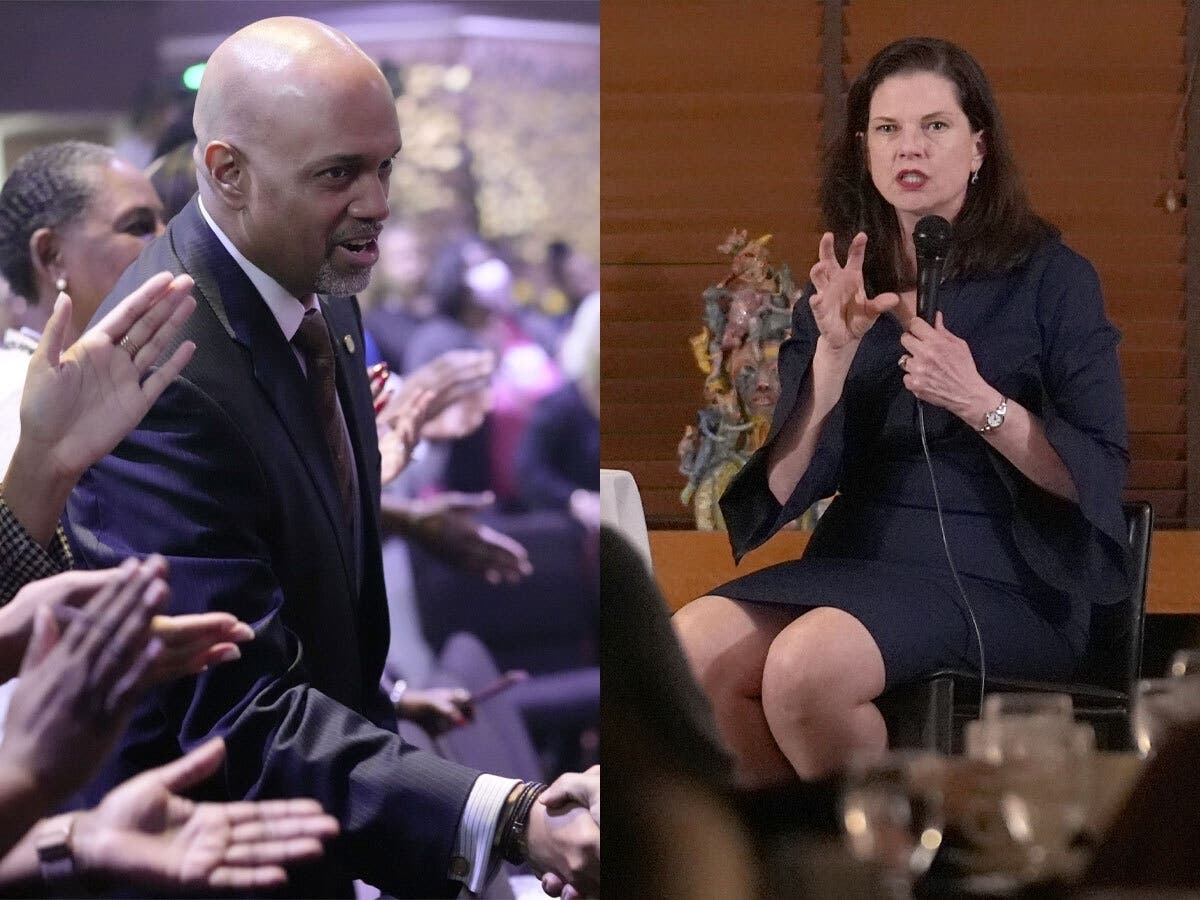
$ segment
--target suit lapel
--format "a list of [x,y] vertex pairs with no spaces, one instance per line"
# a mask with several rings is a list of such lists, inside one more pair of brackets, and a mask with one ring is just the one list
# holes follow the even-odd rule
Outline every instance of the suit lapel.
[[[318,493],[338,545],[351,596],[356,596],[355,558],[349,531],[344,525],[330,454],[308,394],[307,384],[291,346],[256,288],[205,222],[194,199],[171,223],[172,239],[178,256],[196,283],[196,296],[208,305],[249,359],[256,380],[283,424]],[[343,377],[339,360],[339,392]]]

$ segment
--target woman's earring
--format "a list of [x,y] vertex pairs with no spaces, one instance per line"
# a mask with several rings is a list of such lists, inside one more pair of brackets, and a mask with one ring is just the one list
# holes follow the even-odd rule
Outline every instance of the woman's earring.
[[59,275],[55,281],[55,289],[60,292],[65,292],[67,288],[67,280],[65,275]]
[[970,185],[976,185],[979,179],[979,175],[978,170],[972,172],[970,180]]

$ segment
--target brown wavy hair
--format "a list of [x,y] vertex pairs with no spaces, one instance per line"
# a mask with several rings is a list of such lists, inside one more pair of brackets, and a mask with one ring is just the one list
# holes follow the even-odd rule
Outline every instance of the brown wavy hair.
[[822,209],[827,229],[833,232],[839,256],[843,259],[853,235],[862,230],[869,236],[863,274],[870,294],[913,287],[916,277],[904,253],[904,242],[895,210],[874,187],[867,165],[865,141],[871,99],[878,85],[892,75],[920,72],[937,73],[954,84],[960,105],[974,131],[983,131],[985,155],[977,183],[968,185],[964,204],[954,222],[954,241],[944,269],[948,278],[1003,273],[1021,264],[1044,242],[1059,235],[1058,229],[1037,215],[1030,206],[992,90],[978,62],[962,48],[940,38],[916,37],[893,42],[878,52],[849,88],[841,133],[827,149],[821,192]]

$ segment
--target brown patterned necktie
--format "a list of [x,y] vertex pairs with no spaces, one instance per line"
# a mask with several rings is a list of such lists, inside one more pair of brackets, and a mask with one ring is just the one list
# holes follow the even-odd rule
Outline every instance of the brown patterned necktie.
[[355,495],[352,462],[347,430],[337,395],[335,359],[326,322],[318,306],[307,310],[293,341],[305,356],[310,396],[332,458],[335,476],[344,514],[347,522],[352,522]]

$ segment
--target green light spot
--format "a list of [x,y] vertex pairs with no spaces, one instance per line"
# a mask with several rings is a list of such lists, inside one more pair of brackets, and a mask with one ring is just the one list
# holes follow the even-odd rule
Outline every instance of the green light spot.
[[182,81],[184,86],[188,89],[194,91],[198,90],[207,63],[201,62],[188,67],[182,74]]

